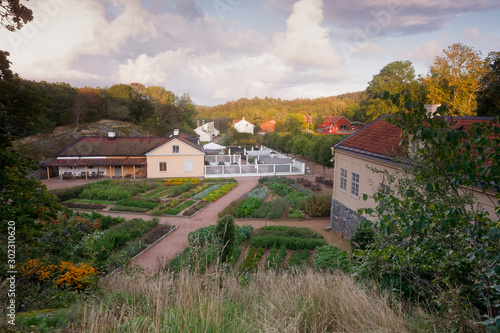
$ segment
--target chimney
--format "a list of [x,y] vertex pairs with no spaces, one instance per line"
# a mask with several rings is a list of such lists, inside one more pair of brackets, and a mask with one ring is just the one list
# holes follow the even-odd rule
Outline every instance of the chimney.
[[178,136],[179,134],[179,129],[174,129],[173,134],[174,136]]
[[202,122],[203,125],[205,125],[205,119],[203,119]]
[[115,139],[115,135],[116,135],[114,131],[109,131],[108,134],[108,140],[113,140]]
[[199,119],[198,121],[197,119],[197,128],[201,126],[199,125],[200,123]]
[[432,117],[433,113],[436,112],[438,107],[442,105],[440,104],[425,104],[424,106],[427,112],[428,117]]

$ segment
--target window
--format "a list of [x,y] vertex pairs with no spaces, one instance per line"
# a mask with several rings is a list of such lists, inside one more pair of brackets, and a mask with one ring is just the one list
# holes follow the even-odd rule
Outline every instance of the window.
[[185,166],[185,172],[193,172],[194,170],[194,165],[193,161],[186,161],[184,162]]
[[347,185],[347,170],[343,169],[341,169],[340,172],[340,189],[346,191]]
[[343,130],[348,130],[348,126],[346,125],[340,125],[340,129]]
[[166,172],[167,170],[167,162],[159,162],[159,171],[162,172]]
[[173,145],[172,148],[172,152],[173,154],[177,154],[180,153],[180,149],[179,145]]
[[355,173],[352,173],[352,183],[351,194],[354,196],[358,197],[359,193],[359,174]]

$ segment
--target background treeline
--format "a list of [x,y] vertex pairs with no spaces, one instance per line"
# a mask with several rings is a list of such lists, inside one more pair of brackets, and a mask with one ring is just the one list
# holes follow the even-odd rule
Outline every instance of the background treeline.
[[105,88],[93,88],[89,87],[77,88],[65,83],[51,83],[43,81],[39,82],[25,80],[18,77],[14,77],[8,80],[0,80],[0,111],[2,132],[9,133],[15,138],[19,138],[38,133],[52,133],[56,126],[69,125],[76,126],[105,119],[128,121],[140,125],[150,132],[159,135],[165,135],[171,133],[174,128],[178,128],[185,132],[191,132],[195,125],[196,109],[188,94],[178,96],[162,87],[156,86],[146,86],[137,83],[113,85]]
[[[490,52],[485,58],[479,51],[461,43],[455,43],[442,50],[441,54],[436,57],[427,74],[416,76],[412,61],[404,60],[393,61],[385,66],[368,82],[366,90],[336,96],[311,99],[282,100],[278,98],[243,98],[213,107],[198,107],[199,117],[215,121],[215,126],[223,131],[227,129],[228,124],[231,120],[245,118],[256,125],[269,120],[277,120],[277,130],[290,130],[288,122],[295,123],[299,121],[301,129],[316,129],[324,120],[322,116],[342,115],[351,121],[367,123],[382,115],[395,113],[398,109],[390,100],[380,98],[384,92],[395,94],[406,90],[410,92],[412,100],[417,100],[427,104],[447,104],[450,115],[467,116],[491,116],[500,115],[500,52]],[[311,116],[310,124],[304,123],[304,116]]]

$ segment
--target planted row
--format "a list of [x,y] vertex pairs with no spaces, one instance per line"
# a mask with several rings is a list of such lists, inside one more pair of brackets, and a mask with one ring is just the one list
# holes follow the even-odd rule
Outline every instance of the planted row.
[[210,193],[218,189],[223,185],[221,184],[217,184],[209,187],[208,187],[202,191],[197,194],[193,196],[193,199],[198,200],[200,200],[207,196]]
[[174,207],[169,207],[163,208],[157,207],[153,210],[151,214],[156,215],[176,215],[186,208],[192,205],[192,204],[196,202],[192,200],[187,200],[189,201],[186,201],[181,204]]
[[213,192],[208,194],[207,196],[203,198],[203,202],[204,201],[212,202],[216,200],[227,193],[238,184],[234,183],[229,183],[231,184],[226,184],[221,187]]

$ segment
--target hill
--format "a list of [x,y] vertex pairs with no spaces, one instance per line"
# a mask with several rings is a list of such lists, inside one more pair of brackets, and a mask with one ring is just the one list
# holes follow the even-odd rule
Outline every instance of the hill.
[[113,131],[119,136],[134,136],[139,137],[150,136],[151,134],[139,126],[129,122],[114,120],[101,120],[97,122],[83,124],[79,126],[73,126],[69,125],[56,127],[52,133],[48,134],[40,134],[33,135],[14,141],[14,146],[17,150],[30,157],[40,162],[44,162],[52,159],[56,153],[82,136],[106,136],[108,132]]

